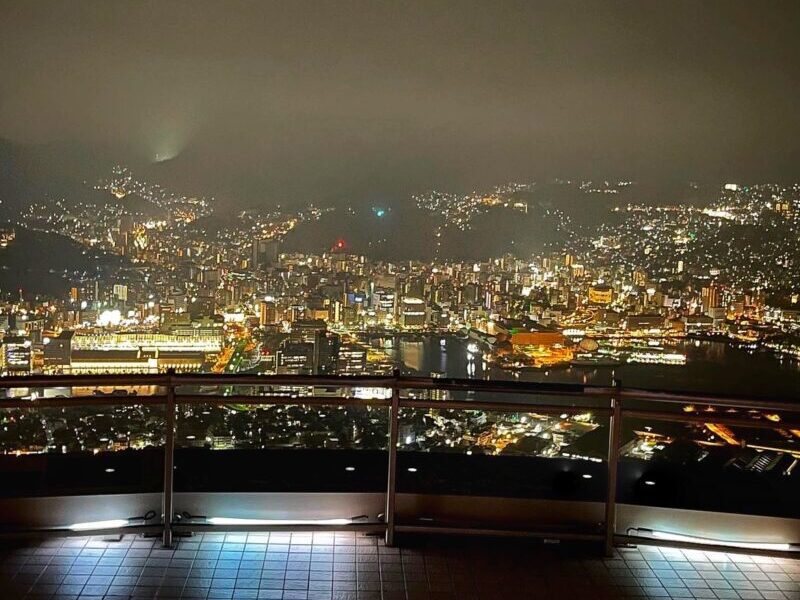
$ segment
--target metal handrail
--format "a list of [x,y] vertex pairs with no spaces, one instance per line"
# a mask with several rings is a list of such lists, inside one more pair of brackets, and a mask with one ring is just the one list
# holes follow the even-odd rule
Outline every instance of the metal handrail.
[[213,395],[192,395],[176,394],[177,404],[198,404],[221,405],[230,404],[255,405],[298,405],[321,406],[371,406],[388,407],[391,403],[389,399],[373,398],[367,398],[363,399],[343,396],[314,396],[292,397],[269,395],[231,395],[227,396]]
[[[616,491],[622,419],[626,416],[695,423],[712,422],[737,426],[763,428],[799,427],[797,423],[763,421],[727,413],[692,413],[670,412],[658,407],[624,407],[625,400],[638,400],[670,404],[687,403],[725,409],[743,409],[800,412],[800,402],[663,391],[623,388],[618,380],[613,387],[573,384],[438,378],[406,377],[395,371],[392,376],[350,376],[187,374],[77,375],[49,375],[0,378],[0,389],[73,387],[119,387],[140,386],[158,388],[158,394],[135,396],[73,396],[61,398],[11,399],[0,400],[0,409],[28,409],[91,406],[147,405],[165,407],[165,431],[164,476],[162,500],[162,529],[164,546],[171,546],[174,527],[185,529],[186,525],[177,525],[173,519],[173,479],[176,421],[176,407],[181,404],[213,404],[345,406],[372,406],[389,409],[386,501],[384,524],[387,544],[393,545],[395,531],[411,531],[420,527],[395,524],[397,455],[399,411],[404,408],[413,409],[476,410],[506,412],[527,411],[549,414],[573,414],[589,410],[609,418],[608,471],[603,534],[585,534],[594,539],[603,540],[607,554],[621,537],[616,532]],[[262,395],[180,393],[181,388],[196,386],[228,386],[233,385],[264,387],[329,387],[344,388],[373,387],[391,390],[391,398],[362,399],[339,394],[335,396],[282,396],[269,391]],[[401,395],[402,390],[437,390],[500,394],[521,394],[526,398],[516,400],[424,399]],[[559,404],[529,400],[530,396],[560,397],[584,400],[579,404]]]
[[[800,411],[800,397],[788,400],[750,396],[733,396],[683,391],[670,391],[584,384],[481,380],[472,379],[389,376],[266,375],[166,373],[152,374],[40,375],[0,377],[0,389],[74,387],[162,387],[246,385],[250,386],[369,387],[396,388],[410,390],[440,390],[503,394],[545,395],[576,397],[618,396],[627,399],[637,399],[668,403],[693,403],[726,408],[735,407],[766,410]],[[63,398],[66,406],[71,398]]]

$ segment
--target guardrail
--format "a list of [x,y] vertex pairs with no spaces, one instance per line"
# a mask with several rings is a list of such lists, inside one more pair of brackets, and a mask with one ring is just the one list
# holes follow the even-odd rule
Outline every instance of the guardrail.
[[[800,412],[800,402],[758,398],[732,397],[623,388],[619,380],[611,387],[566,384],[404,377],[397,372],[385,377],[337,376],[177,374],[171,372],[163,374],[122,375],[34,376],[0,378],[0,389],[26,388],[151,386],[158,389],[155,395],[129,396],[112,395],[0,400],[0,409],[109,406],[163,406],[166,411],[161,525],[133,524],[101,530],[161,532],[164,546],[172,546],[174,532],[213,528],[260,530],[339,528],[385,531],[387,545],[394,545],[396,532],[483,534],[593,540],[603,544],[609,555],[615,543],[654,543],[650,538],[617,533],[616,528],[617,502],[617,479],[623,417],[648,417],[660,420],[703,423],[710,421],[706,415],[671,412],[647,406],[625,406],[629,400],[702,405],[717,408]],[[367,406],[382,407],[388,410],[388,456],[384,515],[381,523],[280,524],[268,522],[240,525],[229,523],[223,525],[189,520],[177,522],[174,515],[173,487],[176,423],[176,406],[185,404],[206,404]],[[581,532],[543,530],[523,531],[400,524],[396,522],[398,429],[399,411],[404,408],[417,409],[430,408],[506,412],[534,411],[540,414],[576,414],[587,410],[609,418],[607,473],[604,516],[601,530]],[[263,386],[359,388],[364,387],[391,389],[391,397],[362,399],[346,395],[331,396],[235,395],[181,393],[180,388],[188,386]],[[523,394],[526,400],[419,399],[400,395],[402,391],[438,390],[454,392],[472,392],[497,395]],[[775,424],[741,416],[715,415],[712,422],[735,426],[775,428]],[[580,400],[580,404],[563,404],[539,401],[541,396]],[[737,550],[736,546],[702,544],[706,548]],[[781,427],[800,430],[800,423],[782,422]],[[684,546],[699,545],[686,540]]]

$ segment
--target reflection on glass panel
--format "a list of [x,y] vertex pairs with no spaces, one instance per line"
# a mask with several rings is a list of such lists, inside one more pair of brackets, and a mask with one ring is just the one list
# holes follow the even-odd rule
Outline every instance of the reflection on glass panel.
[[35,453],[47,451],[48,443],[48,437],[46,426],[38,410],[28,409],[20,409],[18,410],[6,410],[0,411],[0,450],[3,454],[14,453]]
[[235,396],[265,396],[281,398],[302,398],[307,397],[332,398],[387,399],[391,397],[392,392],[391,388],[369,386],[303,385],[211,385],[193,386],[184,385],[175,387],[178,398],[182,395]]
[[386,408],[365,406],[252,405],[244,404],[211,405],[206,404],[181,404],[179,409],[176,444],[182,447],[195,447],[219,450],[279,448],[330,449],[386,449],[388,417]]
[[176,491],[213,492],[379,492],[386,489],[388,409],[384,407],[352,406],[220,404],[178,404],[175,460],[176,470],[175,487]]
[[29,387],[10,388],[0,391],[0,396],[7,399],[31,400],[48,399],[66,399],[72,397],[87,397],[102,398],[109,397],[118,398],[122,401],[135,401],[135,397],[159,395],[163,395],[165,391],[163,387],[152,385],[101,385],[95,386]]
[[117,406],[21,409],[7,409],[0,411],[0,471],[4,485],[0,487],[0,496],[11,497],[155,492],[161,489],[165,416],[163,406]]
[[164,408],[159,406],[124,405],[97,407],[75,407],[24,409],[8,409],[0,411],[0,453],[7,454],[94,452],[133,450],[162,445],[164,441]]
[[[796,499],[800,493],[800,431],[792,426],[788,416],[756,411],[705,411],[701,410],[702,420],[691,422],[633,417],[624,418],[620,452],[620,501],[637,504],[729,512],[795,517],[800,515]],[[748,422],[744,426],[724,420],[733,416],[744,417]],[[684,413],[695,415],[697,409],[693,408]],[[781,422],[787,422],[789,426],[781,427]]]
[[464,410],[430,409],[402,409],[400,413],[399,440],[401,450],[463,453],[469,455],[476,454],[510,456],[531,456],[555,458],[572,458],[600,462],[606,458],[608,442],[607,417],[598,417],[591,412],[552,414],[542,414],[534,412],[511,412]]

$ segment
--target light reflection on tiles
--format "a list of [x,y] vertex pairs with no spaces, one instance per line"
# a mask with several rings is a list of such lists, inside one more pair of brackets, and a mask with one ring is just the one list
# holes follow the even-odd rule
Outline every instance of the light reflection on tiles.
[[202,534],[178,540],[174,549],[162,549],[158,540],[127,536],[115,543],[96,538],[71,538],[19,543],[0,547],[0,599],[109,599],[167,598],[320,600],[510,600],[525,598],[589,598],[593,600],[621,598],[680,598],[800,600],[800,560],[794,560],[649,547],[619,549],[611,559],[599,557],[596,547],[571,545],[546,546],[530,541],[503,541],[479,539],[407,539],[401,549],[385,547],[380,538],[358,533],[270,533]]

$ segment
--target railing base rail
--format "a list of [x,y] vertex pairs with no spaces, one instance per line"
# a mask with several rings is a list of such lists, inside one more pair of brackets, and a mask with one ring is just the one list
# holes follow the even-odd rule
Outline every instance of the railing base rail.
[[353,531],[364,533],[384,533],[388,527],[382,522],[369,522],[367,523],[359,523],[335,525],[313,524],[303,524],[299,525],[285,524],[252,525],[248,524],[239,525],[187,524],[173,524],[172,529],[175,533],[191,533],[208,532],[212,533],[223,532],[349,532]]
[[29,539],[63,537],[82,537],[111,536],[138,534],[147,535],[155,535],[162,536],[164,529],[163,525],[157,524],[152,525],[134,525],[115,528],[109,528],[89,530],[76,530],[68,528],[50,528],[28,529],[0,530],[0,539]]
[[396,524],[394,530],[398,533],[443,535],[527,538],[537,538],[549,540],[578,541],[593,541],[600,542],[605,539],[605,534],[601,532],[583,531],[571,531],[547,529],[507,529],[452,526]]
[[686,550],[695,550],[707,552],[713,552],[735,554],[742,554],[780,558],[800,559],[800,544],[794,549],[783,550],[754,547],[745,547],[738,545],[733,546],[722,543],[713,543],[682,541],[621,534],[616,534],[614,538],[615,547],[628,546],[649,546],[668,547]]

